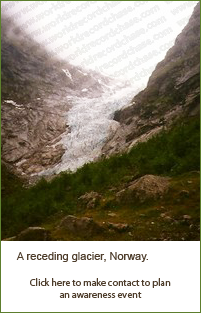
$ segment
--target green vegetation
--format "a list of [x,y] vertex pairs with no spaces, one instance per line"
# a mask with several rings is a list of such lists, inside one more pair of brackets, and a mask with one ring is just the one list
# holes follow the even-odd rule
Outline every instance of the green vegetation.
[[11,194],[16,193],[22,189],[23,185],[23,183],[20,178],[19,178],[10,171],[7,168],[3,163],[1,166],[1,178],[2,176],[1,183],[1,195],[4,199],[5,196],[13,195]]
[[[146,174],[163,175],[172,176],[173,182],[177,182],[177,177],[179,177],[179,185],[182,180],[184,173],[199,170],[200,156],[199,146],[200,126],[198,118],[190,118],[190,119],[179,123],[169,131],[162,132],[145,143],[141,143],[134,147],[130,152],[115,156],[85,165],[74,173],[62,173],[50,182],[43,179],[36,185],[28,189],[23,187],[17,178],[8,173],[3,166],[2,173],[2,182],[3,186],[2,201],[2,238],[12,236],[29,226],[40,226],[53,216],[64,214],[82,214],[84,209],[78,205],[78,198],[85,193],[92,190],[97,191],[109,200],[105,208],[121,210],[121,214],[129,209],[129,216],[136,215],[136,205],[125,208],[125,203],[116,204],[113,200],[114,194],[123,187],[126,182],[142,176]],[[199,177],[197,177],[193,184],[193,191],[197,196],[190,197],[187,202],[188,206],[195,207],[197,216],[199,216]],[[171,195],[165,201],[170,201],[169,206],[176,205],[178,210],[178,203],[174,203],[173,194],[175,198],[183,186],[181,185],[174,195],[174,186]],[[141,208],[141,210],[151,211],[150,205],[147,204],[147,207]],[[102,204],[102,212],[100,209],[98,214],[104,215],[104,205]],[[111,188],[116,188],[116,191],[111,191]],[[185,212],[186,207],[181,205]],[[160,205],[165,205],[161,201]]]
[[[199,217],[200,213],[199,204],[199,172],[190,172],[184,174],[172,177],[170,189],[163,199],[157,199],[157,200],[141,204],[137,203],[121,203],[119,207],[114,201],[111,203],[112,195],[107,194],[107,203],[102,203],[97,207],[93,209],[88,209],[84,211],[84,216],[93,217],[94,220],[102,225],[107,222],[116,223],[125,223],[133,226],[130,232],[111,232],[104,234],[100,234],[93,238],[81,237],[70,233],[59,231],[55,229],[63,215],[55,215],[43,225],[45,228],[50,230],[52,235],[55,240],[129,240],[149,240],[199,240],[199,228],[200,224]],[[108,212],[116,213],[114,217],[108,216]],[[191,216],[191,219],[187,220],[183,218],[184,215]],[[83,216],[83,211],[76,214],[79,217]],[[182,190],[186,190],[186,194],[182,194]]]

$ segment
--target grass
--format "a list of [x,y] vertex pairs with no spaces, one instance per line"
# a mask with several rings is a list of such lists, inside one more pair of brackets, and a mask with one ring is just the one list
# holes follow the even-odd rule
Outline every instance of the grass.
[[[181,122],[170,130],[162,132],[145,143],[141,143],[134,147],[130,152],[115,156],[92,163],[86,164],[75,173],[62,173],[50,182],[43,179],[36,185],[28,189],[23,187],[20,181],[3,167],[2,170],[2,185],[3,189],[2,198],[2,238],[9,237],[15,235],[22,230],[29,226],[38,226],[44,224],[48,224],[47,221],[53,217],[53,221],[49,225],[50,229],[57,218],[67,214],[87,214],[86,209],[80,206],[78,199],[83,194],[92,190],[100,193],[106,199],[105,203],[101,202],[97,209],[97,213],[93,213],[96,218],[101,221],[101,216],[105,219],[105,213],[109,210],[118,210],[120,220],[128,221],[126,215],[132,219],[136,218],[135,214],[145,214],[141,212],[146,211],[151,217],[155,218],[152,214],[159,214],[155,211],[156,207],[168,205],[168,211],[172,208],[174,212],[181,210],[183,214],[187,214],[187,207],[191,207],[196,216],[195,218],[199,218],[199,212],[197,211],[199,206],[199,176],[193,182],[193,190],[189,199],[181,199],[180,203],[177,202],[177,193],[186,188],[182,183],[185,182],[185,175],[192,177],[194,174],[184,174],[186,173],[199,170],[200,157],[199,144],[199,138],[200,132],[199,119],[193,117],[187,121]],[[136,207],[135,204],[115,203],[115,193],[120,190],[129,182],[146,174],[150,174],[168,176],[172,176],[172,190],[170,195],[165,199],[165,203],[147,203],[145,207],[140,206]],[[157,224],[148,225],[144,223],[139,215],[137,219],[141,221],[137,234],[135,236],[121,235],[122,240],[141,240],[138,238],[148,238],[153,231],[153,229],[157,229],[155,237],[152,234],[151,238],[159,237],[160,230],[162,226]],[[178,224],[176,224],[169,229],[165,223],[164,230],[173,231]],[[110,239],[120,240],[111,234]],[[175,191],[174,186],[177,186]]]
[[[144,203],[140,205],[137,203],[123,203],[119,206],[115,205],[110,207],[103,207],[101,202],[95,209],[86,209],[76,214],[77,218],[82,216],[91,217],[98,223],[104,227],[108,223],[126,223],[132,226],[129,231],[120,233],[113,231],[111,231],[95,235],[93,238],[85,236],[85,237],[66,232],[67,231],[55,229],[60,222],[61,218],[65,216],[64,212],[57,213],[49,218],[42,226],[49,230],[51,232],[53,240],[139,240],[199,240],[200,225],[199,222],[199,172],[190,172],[171,178],[171,185],[169,191],[164,198],[155,201]],[[185,189],[189,194],[187,197],[180,192]],[[111,212],[116,214],[113,216],[109,215]],[[184,219],[184,216],[189,216],[189,219]]]

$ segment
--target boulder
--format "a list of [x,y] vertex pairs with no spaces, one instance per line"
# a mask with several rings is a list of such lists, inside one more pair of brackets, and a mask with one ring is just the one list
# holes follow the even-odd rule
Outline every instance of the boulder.
[[110,213],[109,211],[108,216],[113,217],[117,216],[117,214],[115,213]]
[[49,233],[45,228],[39,227],[29,227],[20,233],[16,236],[15,241],[45,241],[50,240]]
[[190,220],[191,218],[191,216],[187,215],[183,215],[183,219],[186,220]]
[[14,236],[12,237],[6,238],[1,241],[15,241],[16,240],[16,236]]
[[188,190],[181,190],[179,194],[180,196],[184,198],[188,198],[190,194]]
[[167,177],[163,177],[151,175],[145,175],[131,183],[127,188],[122,190],[116,194],[116,198],[118,201],[128,199],[134,199],[139,201],[140,202],[144,202],[147,200],[154,199],[154,200],[160,197],[161,197],[168,191],[170,183],[169,182],[170,179]]
[[64,217],[61,221],[57,228],[57,230],[65,230],[69,232],[73,233],[79,236],[90,236],[94,235],[103,231],[103,227],[102,227],[97,223],[93,221],[93,218],[88,217],[84,217],[78,218],[72,215],[67,215],[69,216]]
[[96,193],[98,192],[91,191],[91,192],[85,194],[78,198],[79,201],[89,209],[91,209],[95,208],[98,204],[101,198],[100,194]]
[[166,213],[161,213],[161,215],[160,216],[167,221],[172,222],[173,220],[171,216],[170,216],[168,212],[164,212]]
[[107,222],[108,228],[115,230],[119,232],[124,232],[130,229],[130,226],[127,224],[118,223],[118,224],[108,222],[108,224]]

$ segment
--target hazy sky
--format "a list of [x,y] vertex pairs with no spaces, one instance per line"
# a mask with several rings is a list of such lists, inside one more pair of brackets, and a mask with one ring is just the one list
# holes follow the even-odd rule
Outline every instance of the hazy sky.
[[175,38],[181,31],[187,23],[192,13],[197,1],[1,1],[2,13],[9,15],[26,32],[30,34],[37,41],[44,44],[49,51],[73,64],[80,65],[88,69],[95,69],[107,75],[112,75],[120,79],[128,79],[137,86],[141,86],[147,83],[148,78],[158,62],[162,60],[168,50],[174,43]]

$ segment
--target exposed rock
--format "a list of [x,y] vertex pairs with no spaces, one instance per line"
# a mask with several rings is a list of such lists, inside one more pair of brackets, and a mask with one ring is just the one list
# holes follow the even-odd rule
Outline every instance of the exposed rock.
[[189,173],[194,174],[196,174],[200,176],[200,171],[192,171]]
[[1,241],[15,241],[16,240],[16,236],[14,236],[12,237],[6,238]]
[[18,174],[29,178],[32,175],[50,168],[59,163],[64,153],[64,148],[61,141],[63,134],[67,135],[70,131],[66,118],[66,114],[72,106],[72,98],[77,97],[83,97],[82,89],[87,89],[83,96],[92,97],[100,97],[107,88],[107,86],[111,79],[94,71],[83,71],[80,67],[71,65],[69,62],[56,59],[52,55],[48,55],[46,50],[21,30],[15,31],[17,27],[11,19],[2,15],[1,26],[1,68],[2,114],[1,127],[2,149],[2,160],[7,164],[12,165],[13,170],[18,170]]
[[123,197],[124,197],[127,191],[127,189],[122,189],[122,190],[116,193],[116,199],[117,201],[121,201]]
[[191,230],[196,231],[197,230],[197,226],[193,224],[190,224],[189,227]]
[[183,218],[186,220],[190,220],[191,218],[191,216],[187,215],[183,215]]
[[130,229],[131,228],[130,225],[126,224],[118,223],[117,224],[108,222],[108,224],[107,222],[108,228],[112,229],[119,232],[124,232]]
[[190,194],[188,190],[181,190],[179,194],[181,196],[185,198],[188,198]]
[[117,216],[116,215],[116,213],[108,213],[108,216],[113,217]]
[[44,228],[40,227],[29,227],[16,236],[15,240],[18,241],[45,241],[50,240],[49,232]]
[[161,215],[160,216],[167,221],[172,222],[173,220],[170,216],[168,212],[164,212],[166,213],[161,213]]
[[187,215],[183,215],[179,221],[180,224],[183,225],[190,226],[192,223],[192,217],[191,216],[186,214]]
[[57,228],[57,230],[64,230],[74,234],[80,236],[86,237],[94,235],[100,232],[103,232],[104,229],[97,223],[93,221],[93,218],[85,217],[78,218],[74,216],[70,215],[63,218]]
[[96,193],[98,192],[90,191],[92,192],[87,193],[77,199],[80,200],[83,205],[87,205],[85,206],[89,209],[91,209],[95,208],[98,204],[101,198],[100,194]]
[[150,138],[158,133],[163,129],[169,128],[177,119],[185,118],[189,116],[199,115],[200,75],[200,4],[198,3],[195,8],[193,13],[188,23],[181,33],[176,39],[174,46],[168,51],[163,61],[158,64],[152,74],[145,89],[136,95],[128,106],[116,112],[113,119],[119,123],[119,127],[111,134],[102,150],[104,154],[108,155],[128,150],[139,142],[146,141]]
[[138,201],[143,202],[149,199],[157,199],[157,198],[162,196],[168,191],[169,187],[169,178],[167,177],[163,177],[151,175],[146,175],[136,180],[132,183],[131,183],[129,187],[120,191],[116,195],[117,200],[120,201],[126,198],[140,200]]

